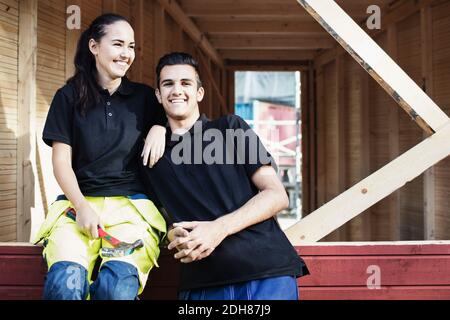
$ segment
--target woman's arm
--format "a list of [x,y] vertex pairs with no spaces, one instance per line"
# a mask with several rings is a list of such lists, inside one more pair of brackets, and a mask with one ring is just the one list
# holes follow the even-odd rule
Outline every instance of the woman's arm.
[[91,238],[98,238],[98,225],[101,225],[99,217],[89,204],[81,192],[74,172],[71,163],[71,156],[72,148],[67,144],[60,142],[54,141],[52,147],[52,157],[53,171],[56,179],[64,194],[73,205],[77,213],[76,220],[78,225],[82,231],[84,233]]
[[143,159],[143,165],[146,166],[148,161],[149,166],[151,169],[162,156],[164,154],[166,138],[166,128],[162,126],[158,125],[154,125],[149,131],[146,138],[144,147],[141,156]]

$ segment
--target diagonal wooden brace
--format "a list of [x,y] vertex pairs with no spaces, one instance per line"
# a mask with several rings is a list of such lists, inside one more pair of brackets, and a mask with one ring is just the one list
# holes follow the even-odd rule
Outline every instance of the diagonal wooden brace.
[[428,96],[385,52],[365,31],[332,0],[297,0],[339,43],[394,99],[410,116],[420,127],[430,134],[438,130],[447,123],[448,119],[446,115]]
[[450,120],[443,128],[366,178],[321,207],[313,212],[285,231],[293,245],[299,245],[305,243],[316,242],[325,236],[373,205],[418,176],[430,167],[445,158],[450,154]]

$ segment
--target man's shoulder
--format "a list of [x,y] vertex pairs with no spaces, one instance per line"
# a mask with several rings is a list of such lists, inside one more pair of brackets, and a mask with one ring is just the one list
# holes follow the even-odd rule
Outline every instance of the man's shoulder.
[[222,116],[216,119],[208,121],[208,126],[209,128],[224,129],[234,129],[243,128],[243,125],[245,122],[240,116],[232,114]]

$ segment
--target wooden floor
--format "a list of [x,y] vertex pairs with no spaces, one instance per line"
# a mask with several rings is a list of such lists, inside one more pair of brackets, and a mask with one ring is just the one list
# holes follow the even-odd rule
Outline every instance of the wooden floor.
[[[297,252],[304,258],[312,274],[298,279],[300,298],[306,300],[389,299],[450,299],[450,241],[433,242],[392,242],[358,243],[335,243],[308,245],[296,247]],[[18,243],[0,243],[0,299],[40,299],[46,270],[41,254],[41,247]],[[178,280],[178,264],[172,257],[172,252],[162,251],[159,262],[160,268],[152,270],[146,289],[140,298],[161,300],[176,299]]]

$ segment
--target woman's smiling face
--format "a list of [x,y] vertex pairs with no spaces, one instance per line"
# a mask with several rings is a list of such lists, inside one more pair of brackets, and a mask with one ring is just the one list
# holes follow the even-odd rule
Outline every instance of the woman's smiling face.
[[89,43],[89,48],[95,57],[97,70],[99,74],[99,76],[105,79],[114,80],[124,76],[135,59],[135,48],[134,31],[128,22],[124,21],[118,21],[105,27],[105,34],[98,43],[95,40],[91,39]]

